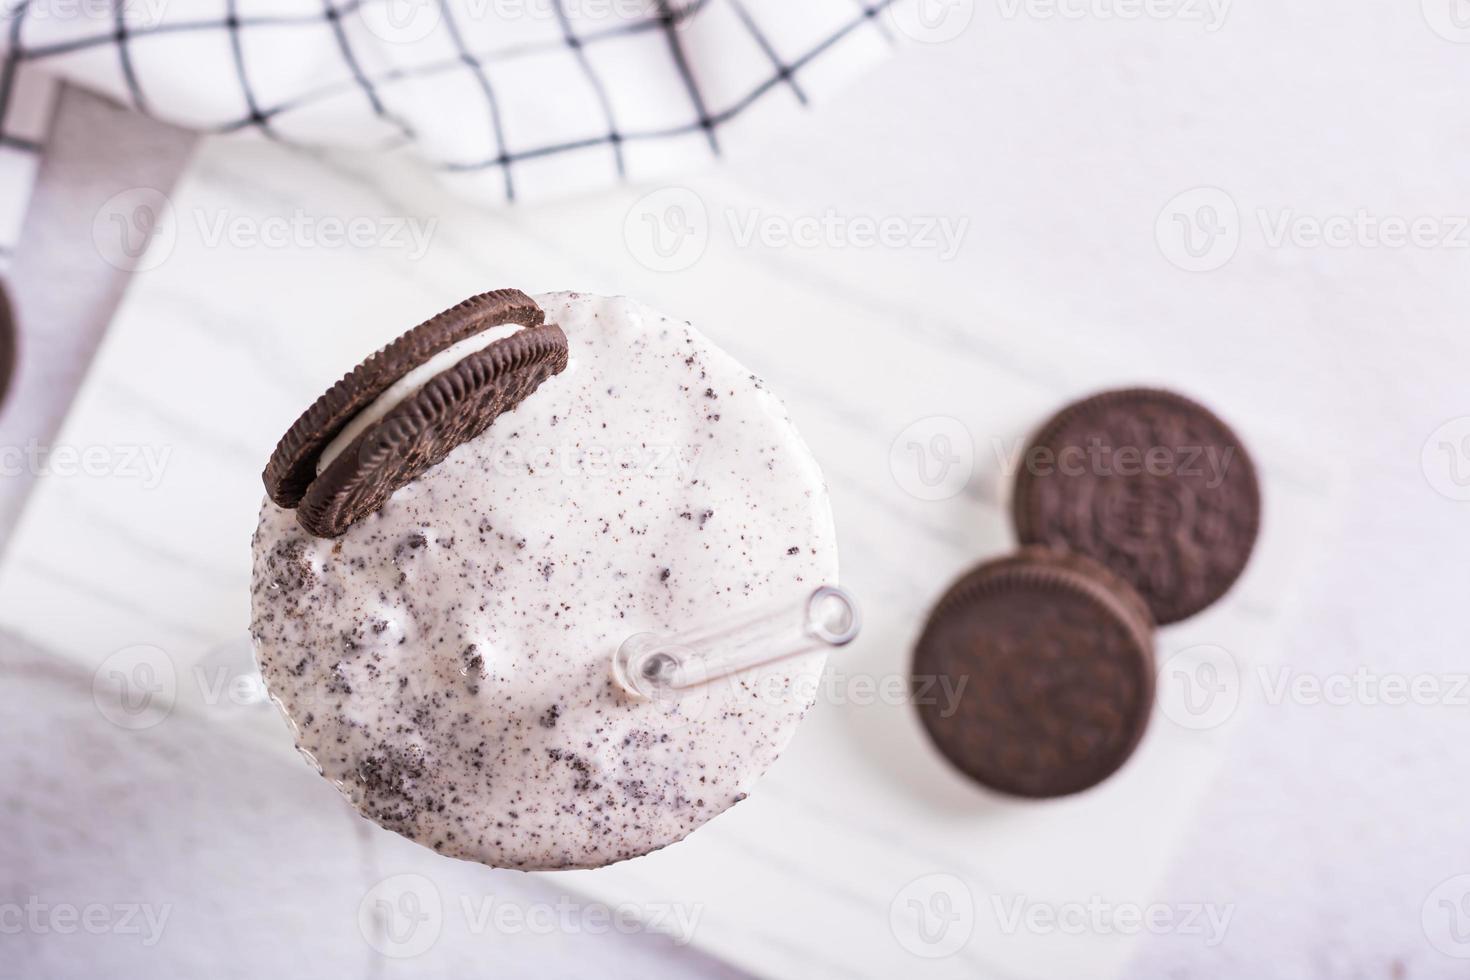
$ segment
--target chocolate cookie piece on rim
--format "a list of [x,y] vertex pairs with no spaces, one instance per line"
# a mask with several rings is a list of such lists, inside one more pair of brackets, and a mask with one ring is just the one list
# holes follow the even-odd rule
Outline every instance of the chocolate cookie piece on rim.
[[1227,424],[1197,402],[1165,390],[1138,388],[1106,392],[1067,406],[1044,425],[1028,446],[1016,481],[1012,509],[1020,542],[1074,551],[1095,559],[1131,583],[1147,602],[1158,624],[1176,623],[1206,608],[1227,592],[1246,567],[1259,532],[1262,502],[1255,467],[1240,440]]
[[513,409],[547,379],[563,371],[568,363],[568,340],[559,326],[545,323],[500,339],[438,374],[371,425],[329,462],[309,487],[295,511],[302,526],[316,537],[337,537],[362,518],[378,510],[396,490],[441,461],[456,447],[480,435],[499,416]]
[[323,451],[352,420],[409,371],[449,347],[495,326],[517,324],[530,328],[544,323],[544,313],[530,297],[517,289],[503,289],[477,295],[415,327],[369,357],[336,383],[299,417],[279,442],[262,475],[268,495],[279,506],[289,509],[298,505],[317,476],[317,462]]
[[939,751],[967,776],[996,791],[1025,798],[1060,797],[1089,789],[1117,771],[1131,755],[1147,728],[1154,698],[1155,674],[1151,620],[1145,603],[1127,583],[1084,556],[1029,547],[1015,555],[981,565],[956,582],[934,608],[914,652],[911,686],[922,724]]

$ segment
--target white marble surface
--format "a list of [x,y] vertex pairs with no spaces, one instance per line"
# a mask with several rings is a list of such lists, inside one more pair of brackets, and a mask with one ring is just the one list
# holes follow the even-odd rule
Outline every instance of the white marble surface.
[[[438,940],[411,960],[396,955],[414,950],[405,941],[395,942],[391,917],[380,917],[376,902],[423,863],[419,847],[362,821],[328,784],[301,764],[287,765],[251,744],[220,736],[203,717],[180,714],[155,727],[119,728],[93,702],[91,672],[10,637],[0,637],[0,735],[7,746],[4,839],[0,841],[0,908],[6,909],[3,975],[21,977],[319,977],[584,975],[588,962],[600,962],[599,976],[624,977],[739,976],[627,918],[615,926],[616,904],[602,906],[545,880],[532,889],[518,873],[447,862],[433,870],[438,916],[419,925],[419,938]],[[427,897],[422,915],[436,911]]]
[[[1463,560],[1470,538],[1454,477],[1456,440],[1424,464],[1420,453],[1442,422],[1466,416],[1465,249],[1375,246],[1361,236],[1345,246],[1272,245],[1269,226],[1286,214],[1314,219],[1357,213],[1450,221],[1470,211],[1460,173],[1470,134],[1457,120],[1467,75],[1466,49],[1437,34],[1417,4],[1350,10],[1320,1],[1234,7],[1218,31],[1180,20],[1037,17],[986,9],[963,38],[896,61],[805,125],[728,164],[727,173],[751,196],[786,200],[781,212],[969,216],[973,221],[959,258],[944,264],[919,251],[754,249],[744,258],[779,275],[799,263],[806,282],[865,280],[879,296],[854,306],[927,343],[1013,364],[1017,347],[1048,352],[1020,366],[1048,377],[1079,333],[1112,357],[1234,410],[1238,405],[1340,471],[1341,514],[1309,556],[1312,572],[1279,589],[1298,614],[1276,633],[1294,670],[1325,680],[1366,668],[1380,676],[1427,677],[1447,690],[1463,670]],[[1211,948],[1189,933],[1144,938],[1131,976],[1459,976],[1464,964],[1446,953],[1442,900],[1470,865],[1463,841],[1464,707],[1397,705],[1357,696],[1340,705],[1290,699],[1232,717],[1238,748],[1152,899],[1234,906],[1227,940]],[[726,297],[746,283],[704,263],[682,276],[666,277],[610,257],[625,247],[614,230],[528,286],[576,282],[632,292],[706,322],[726,316]],[[1155,238],[1156,218],[1175,195],[1203,185],[1226,189],[1244,219],[1236,257],[1216,272],[1189,273],[1166,262]],[[627,200],[592,199],[544,212],[465,222],[514,230],[527,267],[550,262],[545,223],[598,216],[620,224]],[[230,254],[213,288],[236,298],[236,333],[248,330],[255,297],[290,278],[287,258]],[[397,276],[368,284],[375,296],[403,288],[449,290],[485,274],[485,267],[402,263]],[[837,352],[804,346],[806,387],[830,392],[853,362],[877,363],[839,344]],[[905,421],[958,402],[972,390],[913,393]],[[240,185],[270,184],[274,164],[245,155]],[[448,208],[442,234],[472,253],[480,246]],[[816,306],[792,308],[792,319],[821,323],[851,315]],[[994,525],[968,529],[974,549],[1000,543]],[[862,560],[882,561],[910,537],[879,542]],[[128,640],[115,629],[97,638],[107,651]],[[268,211],[281,202],[256,190],[253,207]],[[740,349],[741,322],[724,320],[733,348]],[[901,300],[921,296],[927,313],[914,317]],[[55,623],[76,618],[75,607],[49,612]],[[232,487],[209,488],[228,510]],[[936,540],[955,532],[949,520],[937,523]],[[341,255],[319,258],[345,276]],[[390,198],[414,178],[395,175]]]
[[[196,141],[195,135],[138,116],[83,91],[62,88],[55,123],[23,230],[23,242],[4,278],[19,330],[16,373],[5,405],[0,410],[0,446],[21,449],[48,441],[60,425],[129,278],[124,270],[108,264],[90,243],[95,219],[107,200],[140,185],[168,191],[181,172]],[[8,533],[37,474],[35,467],[9,456],[0,485],[0,533]]]
[[[344,368],[412,323],[476,290],[512,281],[533,291],[571,285],[599,292],[630,292],[693,320],[782,394],[832,485],[844,574],[866,607],[866,634],[837,660],[796,742],[745,802],[680,845],[613,868],[556,875],[557,884],[604,903],[699,911],[693,944],[763,976],[1045,977],[1121,971],[1133,937],[1105,932],[1065,933],[1009,928],[995,903],[1139,902],[1152,891],[1235,729],[1194,731],[1161,717],[1128,770],[1091,794],[1038,806],[998,800],[967,783],[931,752],[902,693],[910,645],[934,596],[962,569],[1011,546],[1003,504],[1005,455],[1054,408],[1088,389],[1160,377],[1072,338],[1066,360],[1054,356],[1067,331],[1035,324],[1020,328],[976,308],[962,321],[932,292],[899,305],[870,286],[887,266],[922,275],[947,260],[921,249],[865,252],[850,269],[831,251],[742,245],[723,216],[785,221],[802,213],[710,174],[672,191],[717,220],[701,255],[673,276],[645,267],[680,258],[643,248],[644,189],[506,215],[468,210],[395,162],[328,169],[274,147],[207,144],[172,197],[173,218],[118,313],[57,445],[108,451],[109,470],[45,479],[17,529],[0,576],[0,622],[108,676],[142,653],[156,677],[176,677],[182,712],[201,715],[281,756],[288,747],[284,728],[268,709],[245,713],[209,702],[209,678],[247,619],[249,539],[261,494],[257,472],[283,427]],[[1327,489],[1312,452],[1282,440],[1247,404],[1227,410],[1257,451],[1272,530],[1231,600],[1160,637],[1161,660],[1220,644],[1248,668],[1274,662],[1296,561],[1313,550]],[[438,222],[423,251],[333,248],[303,236],[277,246],[214,243],[211,227],[253,229],[300,213],[306,229],[322,218],[430,217]],[[936,423],[974,463],[967,484],[930,500],[902,441],[913,423],[925,447]],[[913,902],[932,915],[953,889],[955,948],[927,943],[912,924]],[[447,862],[424,852],[415,870],[437,882]],[[1138,814],[1149,814],[1150,833],[1136,833]]]

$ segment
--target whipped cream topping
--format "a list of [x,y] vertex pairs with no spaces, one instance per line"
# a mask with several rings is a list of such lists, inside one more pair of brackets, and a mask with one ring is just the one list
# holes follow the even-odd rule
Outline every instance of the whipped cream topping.
[[325,448],[316,464],[316,471],[319,475],[355,440],[399,405],[416,394],[432,379],[494,343],[514,335],[525,327],[520,324],[507,324],[492,327],[445,348],[405,374],[355,417],[349,423]]
[[266,500],[254,540],[253,631],[260,668],[302,751],[368,818],[448,855],[521,870],[593,867],[646,853],[679,840],[744,797],[789,741],[815,695],[826,654],[820,651],[722,680],[672,703],[637,700],[612,682],[611,657],[626,637],[639,632],[671,633],[770,601],[794,599],[837,576],[837,558],[829,499],[820,471],[780,403],[758,379],[696,331],[627,300],[558,293],[537,300],[568,335],[572,356],[569,367],[335,541],[308,536],[289,513]]

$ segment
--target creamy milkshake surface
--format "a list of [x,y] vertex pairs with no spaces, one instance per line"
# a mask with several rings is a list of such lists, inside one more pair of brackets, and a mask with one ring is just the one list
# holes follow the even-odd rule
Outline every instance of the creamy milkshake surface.
[[677,841],[742,798],[789,741],[813,697],[826,655],[817,652],[716,683],[673,703],[637,701],[612,684],[609,661],[622,641],[636,632],[676,632],[775,600],[794,601],[838,573],[832,517],[822,474],[776,398],[761,381],[693,329],[626,300],[565,293],[537,297],[549,323],[559,324],[569,338],[570,365],[483,433],[397,491],[383,508],[332,540],[310,536],[288,511],[266,501],[254,541],[253,624],[259,666],[301,749],[367,818],[448,855],[521,870],[594,867],[643,854]]

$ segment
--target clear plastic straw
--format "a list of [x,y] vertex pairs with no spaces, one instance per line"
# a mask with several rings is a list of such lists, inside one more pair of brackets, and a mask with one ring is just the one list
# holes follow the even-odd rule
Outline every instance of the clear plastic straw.
[[614,654],[612,670],[616,682],[631,695],[649,699],[669,699],[714,680],[821,649],[845,646],[856,638],[861,628],[859,609],[850,594],[836,586],[824,585],[803,596],[799,602],[764,608],[674,635],[642,633],[629,637]]

